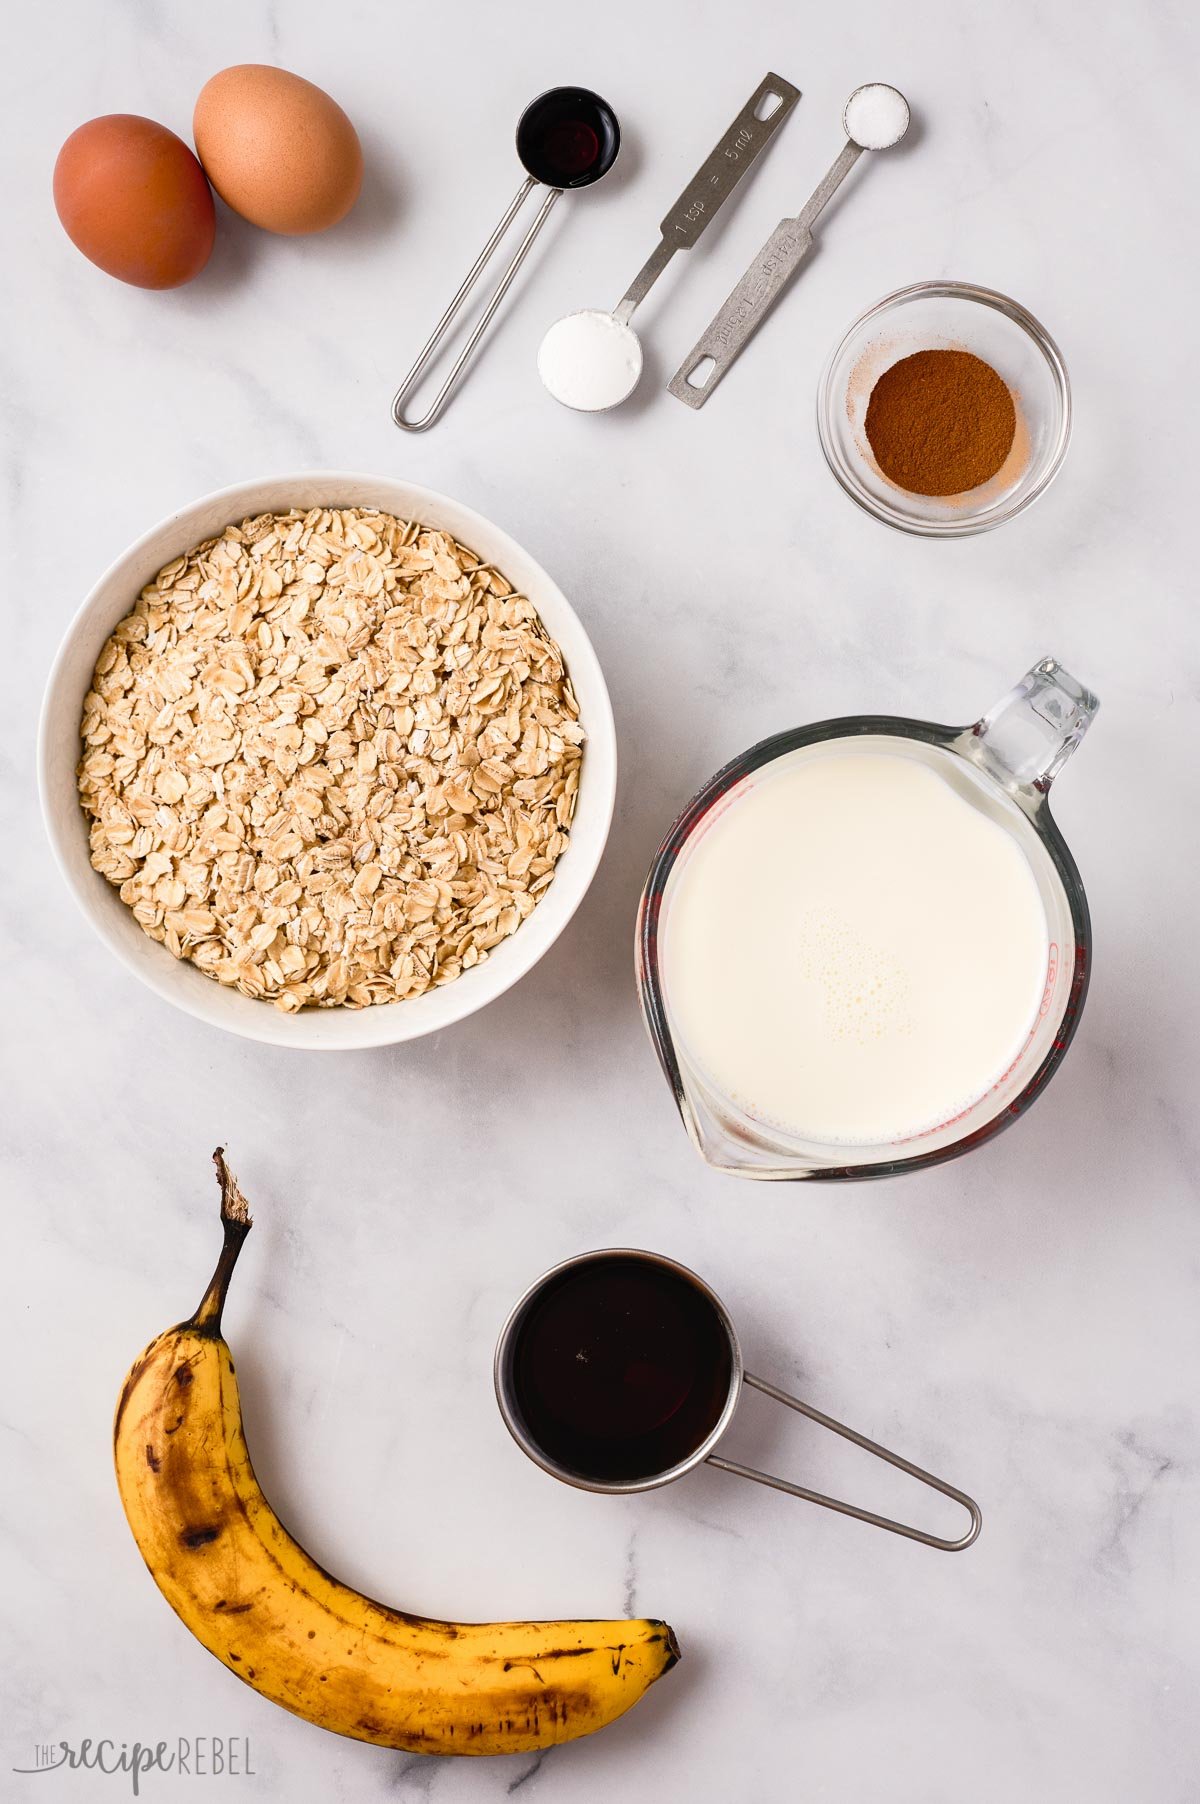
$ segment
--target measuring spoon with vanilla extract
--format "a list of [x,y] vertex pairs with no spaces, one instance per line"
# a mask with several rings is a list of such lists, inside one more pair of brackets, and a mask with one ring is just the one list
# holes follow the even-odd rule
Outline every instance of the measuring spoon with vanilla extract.
[[[421,432],[435,424],[560,195],[566,191],[590,187],[612,169],[620,147],[620,127],[614,110],[600,95],[583,88],[559,87],[542,94],[525,108],[516,129],[516,151],[527,175],[392,398],[393,422],[404,431]],[[540,186],[548,190],[530,226],[488,300],[479,319],[424,416],[410,418],[405,410],[406,402],[531,192]]]

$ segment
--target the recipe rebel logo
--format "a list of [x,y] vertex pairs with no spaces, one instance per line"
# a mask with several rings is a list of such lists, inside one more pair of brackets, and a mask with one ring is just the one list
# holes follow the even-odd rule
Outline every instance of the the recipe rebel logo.
[[255,1776],[249,1737],[198,1736],[161,1740],[153,1744],[86,1738],[74,1745],[65,1740],[35,1745],[33,1764],[13,1766],[12,1772],[30,1776],[67,1771],[96,1771],[109,1775],[126,1775],[134,1797],[140,1796],[141,1779],[151,1772],[189,1777],[238,1778]]

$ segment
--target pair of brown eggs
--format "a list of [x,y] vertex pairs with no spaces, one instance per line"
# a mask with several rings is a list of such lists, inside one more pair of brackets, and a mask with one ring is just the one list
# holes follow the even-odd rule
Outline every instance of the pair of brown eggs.
[[289,236],[324,231],[346,215],[358,197],[363,170],[360,142],[348,117],[326,93],[303,78],[267,65],[239,65],[220,72],[203,87],[194,109],[193,130],[196,154],[167,127],[137,115],[109,114],[82,125],[65,142],[56,161],[53,183],[55,206],[64,229],[79,250],[108,274],[141,288],[166,289],[191,281],[207,264],[216,232],[213,189],[233,211],[265,230]]

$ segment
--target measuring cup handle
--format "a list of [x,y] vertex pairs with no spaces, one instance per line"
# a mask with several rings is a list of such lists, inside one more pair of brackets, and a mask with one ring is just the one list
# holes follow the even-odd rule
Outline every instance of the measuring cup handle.
[[941,1550],[958,1552],[970,1546],[979,1534],[983,1520],[976,1502],[958,1489],[761,1378],[746,1372],[743,1382],[846,1439],[960,1504],[970,1515],[970,1527],[959,1539],[946,1539],[729,1460],[717,1454],[708,1454],[706,1462],[723,1470]]
[[962,736],[961,749],[1007,789],[1032,793],[1038,803],[1081,740],[1100,706],[1098,698],[1051,657],[1045,657],[1026,674],[1017,685]]
[[499,281],[475,327],[426,413],[416,420],[406,417],[403,410],[406,400],[476,284],[479,277],[536,183],[532,175],[526,178],[392,398],[392,419],[399,428],[412,432],[423,432],[436,422],[478,344],[542,228],[561,190],[550,188],[527,233]]

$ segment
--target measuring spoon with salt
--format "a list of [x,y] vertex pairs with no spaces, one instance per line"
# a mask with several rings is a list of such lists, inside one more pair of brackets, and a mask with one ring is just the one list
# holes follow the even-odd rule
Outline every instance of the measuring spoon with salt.
[[769,72],[661,223],[661,241],[614,310],[586,309],[566,315],[549,328],[538,352],[538,369],[542,382],[553,397],[574,410],[596,412],[616,406],[632,393],[642,373],[642,344],[629,322],[634,312],[677,250],[690,249],[801,97],[798,88]]
[[907,101],[897,88],[874,82],[853,91],[841,116],[848,142],[798,216],[782,220],[669,383],[669,393],[696,410],[702,406],[766,316],[813,243],[812,226],[864,150],[882,150],[896,145],[908,131],[911,116]]

